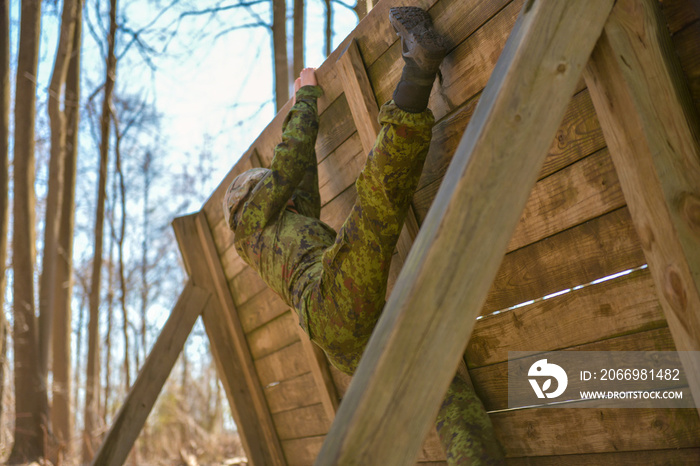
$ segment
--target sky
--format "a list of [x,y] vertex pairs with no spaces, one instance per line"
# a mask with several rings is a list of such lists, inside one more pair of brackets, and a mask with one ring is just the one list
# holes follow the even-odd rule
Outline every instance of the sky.
[[[118,0],[118,24],[135,31],[156,21],[151,33],[142,36],[154,49],[146,61],[133,45],[123,54],[130,40],[129,33],[120,32],[117,41],[118,64],[116,94],[139,95],[154,105],[160,117],[159,133],[151,139],[157,141],[159,163],[175,172],[183,171],[186,164],[196,173],[201,152],[209,152],[211,160],[204,181],[188,191],[189,197],[186,211],[197,211],[232,167],[274,116],[271,34],[267,28],[245,28],[221,34],[232,26],[254,22],[255,18],[239,8],[214,15],[190,16],[177,23],[181,11],[173,8],[161,15],[161,8],[173,0]],[[82,182],[78,184],[75,249],[77,260],[91,258],[97,178],[97,141],[90,133],[89,123],[82,116],[78,174]],[[87,0],[84,13],[81,98],[84,106],[87,99],[104,81],[104,53],[97,44],[103,40],[109,4],[107,0]],[[56,49],[62,1],[44,0],[42,8],[42,34],[37,91],[37,132],[47,134],[46,99]],[[325,5],[322,0],[307,0],[305,13],[306,31],[306,66],[320,66],[324,58]],[[358,23],[355,13],[343,5],[333,4],[334,29],[333,46],[337,46]],[[20,1],[11,1],[11,58],[16,64],[20,8]],[[191,2],[193,11],[213,5],[235,4],[237,0],[180,0],[180,4]],[[271,2],[265,1],[251,6],[254,16],[271,23]],[[41,200],[47,175],[38,149],[37,196]],[[154,308],[157,326],[168,313]],[[101,97],[98,93],[95,99],[96,109],[100,111]],[[292,31],[290,10],[288,12],[288,35]],[[37,219],[44,218],[41,204],[37,210]],[[140,211],[140,205],[134,204],[131,208]],[[41,241],[41,231],[37,231],[37,241]],[[161,186],[165,196],[169,187]]]
[[[157,60],[158,71],[154,74],[134,62],[132,70],[141,69],[141,79],[147,83],[162,116],[163,137],[174,163],[198,152],[207,139],[208,149],[214,154],[215,168],[210,191],[214,188],[274,116],[271,38],[269,31],[263,28],[250,28],[235,30],[216,38],[216,33],[231,25],[251,22],[255,19],[240,9],[220,14],[221,18],[214,21],[208,16],[193,18],[182,23],[178,35],[168,46],[169,55]],[[308,0],[306,8],[306,66],[319,66],[323,61],[324,6],[322,0]],[[334,3],[334,49],[356,25],[357,19],[354,12]],[[144,7],[147,2],[131,3],[123,9],[127,17],[148,22],[155,14]],[[270,20],[269,2],[252,7],[260,18]],[[200,203],[204,202],[211,192],[203,193]],[[191,35],[200,38],[192,43]],[[130,60],[138,61],[136,54]],[[288,33],[292,30],[290,21]]]
[[[165,30],[144,36],[155,50],[146,61],[134,46],[119,59],[117,73],[117,93],[141,96],[154,105],[161,118],[157,139],[160,164],[175,169],[184,164],[196,165],[199,153],[206,151],[211,154],[211,173],[205,183],[193,190],[188,207],[191,211],[198,210],[221,180],[274,116],[271,35],[267,28],[246,28],[218,35],[231,26],[252,21],[243,10],[238,9],[212,17],[206,15],[189,18],[181,22],[176,34],[172,35],[179,13],[174,11],[159,18],[158,27]],[[81,126],[78,176],[82,178],[77,191],[75,256],[78,263],[91,257],[97,177],[97,142],[91,137],[88,123],[83,118]],[[97,41],[103,40],[109,0],[86,0],[86,6],[83,32],[81,100],[83,104],[104,80],[104,58]],[[62,0],[44,0],[42,7],[42,30],[37,87],[37,136],[47,135],[46,98],[56,50]],[[320,66],[324,59],[325,6],[322,0],[306,0],[306,66]],[[156,5],[165,6],[173,0],[118,0],[118,23],[135,31],[152,22],[159,14]],[[337,46],[357,24],[356,13],[341,5],[333,3],[334,21],[333,49]],[[16,65],[20,8],[20,0],[11,0],[11,94],[14,98],[14,69]],[[149,322],[155,329],[160,328],[171,310],[165,305],[153,305],[149,313]],[[37,195],[41,200],[47,177],[40,148],[37,152]],[[270,1],[256,3],[251,10],[266,22],[271,22]],[[238,0],[180,0],[200,8],[216,4],[233,4]],[[117,38],[117,52],[121,54],[129,39],[128,34],[122,33]],[[43,207],[37,207],[37,220],[43,219]],[[102,98],[99,94],[95,101],[99,113]],[[287,32],[291,35],[291,15],[289,14]],[[37,231],[38,245],[43,239],[41,231]],[[204,351],[203,345],[194,345],[198,351]]]
[[[131,93],[140,93],[153,102],[161,116],[160,139],[167,163],[173,165],[185,163],[205,147],[213,154],[214,164],[210,192],[216,186],[274,116],[271,35],[266,28],[245,28],[217,35],[233,25],[253,22],[252,18],[240,8],[212,16],[208,15],[185,18],[163,52],[162,42],[157,33],[146,37],[158,50],[149,57],[156,69],[151,69],[133,46],[118,62],[117,89]],[[53,65],[62,2],[58,0],[54,7],[45,1],[42,12],[42,35],[37,93],[40,102],[44,101]],[[324,59],[323,44],[325,6],[322,0],[307,0],[305,12],[306,34],[306,66],[320,66]],[[92,34],[84,27],[82,99],[104,80],[104,63]],[[166,1],[121,0],[118,4],[118,22],[136,31],[160,15],[156,4],[167,5]],[[357,24],[356,14],[343,5],[333,3],[333,49],[337,46]],[[20,1],[11,1],[11,48],[15,63]],[[160,16],[157,24],[159,28],[167,26],[167,34],[173,31],[180,10],[171,9],[170,13]],[[260,19],[271,22],[270,2],[262,2],[252,7]],[[85,13],[97,30],[96,0],[88,0]],[[191,1],[195,8],[203,8],[215,4],[234,4],[236,0]],[[117,51],[123,50],[129,39],[125,33],[118,37]],[[200,206],[208,198],[209,191],[193,201],[193,208]],[[291,34],[291,1],[288,1],[288,34]],[[101,0],[99,4],[105,17],[109,1]]]

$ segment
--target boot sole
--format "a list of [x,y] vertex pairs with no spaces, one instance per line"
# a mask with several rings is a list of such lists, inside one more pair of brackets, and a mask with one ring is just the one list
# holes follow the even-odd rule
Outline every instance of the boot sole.
[[447,52],[448,47],[446,39],[434,30],[430,16],[426,11],[416,7],[392,7],[390,11],[390,22],[399,36],[402,40],[403,56],[411,58],[421,67],[430,67],[441,62]]

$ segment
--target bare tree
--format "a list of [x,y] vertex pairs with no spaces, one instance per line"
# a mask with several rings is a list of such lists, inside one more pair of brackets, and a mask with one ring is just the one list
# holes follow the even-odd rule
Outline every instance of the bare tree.
[[324,0],[326,8],[325,35],[325,53],[326,57],[330,55],[332,51],[332,0]]
[[122,165],[121,143],[123,135],[119,122],[115,116],[114,121],[115,125],[116,141],[115,153],[116,157],[116,172],[119,182],[119,192],[121,203],[121,215],[120,232],[117,240],[120,292],[120,299],[123,321],[124,357],[125,384],[127,393],[131,386],[130,374],[129,349],[129,339],[128,330],[129,322],[126,302],[127,296],[127,290],[125,273],[124,268],[124,243],[127,219],[126,208],[126,190]]
[[368,13],[372,8],[374,3],[373,0],[357,0],[356,5],[353,9],[357,15],[359,21],[361,21]]
[[304,40],[305,36],[304,31],[304,0],[294,0],[293,29],[293,76],[295,77],[299,76],[302,69],[303,69],[305,60],[304,55]]
[[78,149],[81,41],[82,23],[82,0],[77,0],[75,7],[73,41],[68,65],[65,88],[65,149],[63,173],[63,192],[60,207],[60,224],[58,234],[58,255],[56,260],[53,334],[52,353],[53,394],[52,399],[52,425],[60,448],[69,456],[71,452],[71,442],[73,425],[71,411],[71,368],[70,359],[71,353],[72,317],[71,306],[73,282],[73,242],[75,207],[75,187]]
[[42,458],[45,453],[44,434],[48,428],[48,401],[46,384],[41,374],[34,291],[35,237],[34,142],[34,131],[36,99],[36,80],[40,35],[41,0],[22,0],[19,48],[16,79],[14,152],[13,245],[14,344],[15,370],[15,440],[9,460],[11,464],[31,462]]
[[142,347],[145,359],[147,352],[147,312],[150,302],[150,288],[147,277],[150,267],[148,252],[150,248],[150,221],[151,213],[150,198],[151,184],[153,177],[153,152],[146,149],[141,167],[141,172],[143,176],[142,195],[143,208],[142,217],[141,260],[140,267],[141,288],[140,292],[141,296],[141,329]]
[[276,108],[278,112],[286,103],[289,99],[288,63],[287,50],[286,23],[286,5],[285,0],[272,0],[273,21],[272,26],[273,49],[275,80],[275,92]]
[[115,220],[116,186],[116,179],[114,179],[112,185],[109,205],[107,216],[109,220],[110,228],[109,245],[107,257],[107,291],[106,300],[107,326],[104,341],[104,353],[105,357],[104,362],[105,373],[104,378],[104,393],[102,407],[102,417],[105,423],[108,421],[112,389],[111,382],[112,376],[111,372],[112,366],[112,337],[114,297],[114,246],[116,242]]
[[86,385],[83,461],[88,462],[92,457],[95,451],[93,443],[93,439],[97,426],[98,418],[99,350],[99,308],[104,229],[104,211],[106,192],[109,147],[110,143],[111,99],[115,83],[116,69],[116,58],[115,51],[117,26],[116,17],[117,0],[110,0],[110,25],[107,37],[108,49],[106,61],[106,74],[101,118],[100,171],[94,240],[95,244],[90,294],[90,315],[88,333],[88,351],[86,372],[87,376]]
[[[9,4],[9,0],[0,0],[0,425],[3,425],[3,405],[4,381],[5,377],[4,364],[7,352],[7,325],[4,308],[4,303],[6,284],[7,241],[8,235],[9,187],[9,123],[10,101],[10,89]],[[2,443],[2,435],[0,429],[0,443]]]
[[63,169],[66,147],[66,120],[62,105],[62,100],[73,43],[75,24],[74,20],[77,4],[75,0],[64,0],[63,9],[57,49],[52,76],[49,88],[48,109],[51,131],[51,141],[48,190],[46,201],[46,214],[45,218],[42,269],[39,285],[39,349],[42,377],[47,380],[49,367],[49,351],[52,333],[54,293],[58,246],[58,233],[62,200]]

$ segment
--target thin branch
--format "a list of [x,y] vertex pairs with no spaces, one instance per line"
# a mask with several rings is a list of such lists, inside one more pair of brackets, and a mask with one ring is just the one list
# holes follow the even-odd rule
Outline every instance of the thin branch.
[[241,2],[237,4],[218,7],[207,8],[202,10],[190,11],[184,12],[180,14],[179,21],[189,16],[196,16],[200,15],[213,14],[238,8],[248,8],[252,6],[260,4],[267,3],[267,0],[256,0],[258,1],[246,2]]
[[150,22],[138,30],[136,31],[132,31],[128,28],[124,27],[122,29],[126,32],[130,32],[132,35],[132,39],[125,47],[123,52],[118,56],[122,57],[128,51],[131,46],[140,36],[143,33],[156,24],[157,21],[168,11],[173,7],[179,3],[179,0],[174,0],[168,5],[160,11]]
[[217,40],[226,34],[232,31],[240,29],[250,29],[259,27],[272,28],[268,24],[262,23],[250,23],[252,24],[247,24],[235,26],[231,27],[219,32],[214,36],[214,40]]
[[356,13],[355,6],[350,5],[340,0],[331,0],[332,2],[340,5]]

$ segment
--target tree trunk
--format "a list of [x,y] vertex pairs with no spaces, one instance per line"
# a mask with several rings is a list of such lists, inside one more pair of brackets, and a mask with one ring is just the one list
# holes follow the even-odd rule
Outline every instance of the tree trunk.
[[294,26],[293,35],[293,74],[294,78],[298,77],[304,66],[305,61],[304,52],[304,0],[294,0],[294,15],[293,22]]
[[288,63],[287,48],[286,25],[286,7],[285,0],[272,0],[273,10],[273,22],[272,26],[273,46],[275,81],[275,94],[277,112],[284,106],[289,99]]
[[80,424],[79,415],[79,409],[78,405],[79,397],[80,377],[82,366],[81,362],[82,346],[84,340],[83,335],[84,322],[85,318],[86,298],[87,294],[84,287],[81,296],[79,308],[76,341],[76,348],[75,357],[76,357],[73,388],[74,390],[73,398],[76,404],[74,414],[74,424]]
[[48,191],[46,201],[46,214],[45,218],[42,269],[39,285],[39,351],[41,363],[42,378],[48,379],[49,361],[49,351],[52,334],[54,293],[58,246],[58,231],[60,219],[64,163],[66,144],[66,126],[65,115],[61,104],[72,47],[75,24],[74,20],[76,4],[75,0],[64,0],[63,10],[56,55],[49,90],[48,110],[51,133]]
[[143,194],[143,225],[141,251],[142,255],[140,264],[141,272],[141,328],[142,348],[145,362],[148,353],[147,346],[147,311],[149,304],[149,286],[147,274],[149,269],[148,250],[150,246],[150,229],[149,225],[150,211],[150,205],[149,201],[150,197],[151,169],[152,154],[150,150],[145,152],[142,168],[142,172],[144,177]]
[[[7,324],[4,311],[4,301],[6,286],[6,274],[8,226],[9,196],[9,149],[8,145],[9,137],[10,87],[10,72],[9,23],[9,0],[0,0],[0,426],[4,425],[3,419],[4,409],[3,399],[4,389],[6,348],[7,340]],[[0,444],[3,444],[2,432],[0,429]]]
[[332,52],[332,5],[331,0],[324,0],[326,7],[326,14],[325,45],[325,54],[327,58]]
[[353,8],[358,17],[358,21],[361,21],[368,13],[373,7],[373,0],[357,0],[356,6]]
[[107,273],[107,297],[106,301],[107,325],[104,341],[104,366],[105,370],[104,381],[104,393],[102,407],[102,420],[107,423],[108,416],[108,411],[111,399],[110,394],[112,390],[111,383],[111,370],[112,364],[111,355],[111,345],[113,321],[113,303],[114,299],[113,274],[114,264],[113,257],[113,253],[116,235],[113,222],[114,216],[114,201],[116,194],[116,189],[113,182],[111,194],[111,200],[108,213],[110,220],[110,228],[108,256]]
[[78,145],[80,81],[81,32],[82,18],[82,0],[77,0],[75,8],[73,42],[67,71],[65,97],[66,149],[65,147],[63,190],[58,237],[58,255],[56,265],[52,354],[53,393],[52,404],[52,426],[58,442],[66,456],[70,456],[71,442],[73,425],[71,411],[71,351],[72,319],[71,304],[73,283],[72,266],[74,221],[75,213],[75,187]]
[[15,391],[15,440],[9,461],[12,465],[41,459],[45,452],[44,436],[47,431],[48,404],[46,382],[41,376],[37,324],[35,313],[34,289],[35,237],[34,143],[35,137],[34,129],[36,101],[36,80],[40,34],[41,0],[23,0],[21,7],[21,21],[16,81],[14,159],[14,178],[13,264]]
[[95,452],[95,448],[93,436],[98,426],[98,405],[97,401],[99,393],[98,387],[99,381],[99,310],[104,224],[104,214],[106,191],[109,146],[110,140],[111,100],[115,82],[116,66],[115,46],[117,25],[116,20],[117,0],[110,0],[110,26],[107,39],[108,43],[108,53],[106,61],[106,75],[101,120],[100,171],[96,212],[95,237],[94,236],[95,248],[89,301],[90,315],[88,333],[88,346],[85,415],[84,429],[83,462],[89,462]]
[[123,320],[124,354],[124,363],[126,392],[128,393],[131,386],[130,376],[129,345],[128,326],[129,322],[126,304],[126,281],[124,267],[124,242],[126,227],[126,191],[121,161],[121,141],[122,137],[119,127],[119,123],[115,118],[116,146],[116,171],[119,181],[119,185],[121,205],[121,215],[120,234],[117,241],[120,289],[120,298]]

